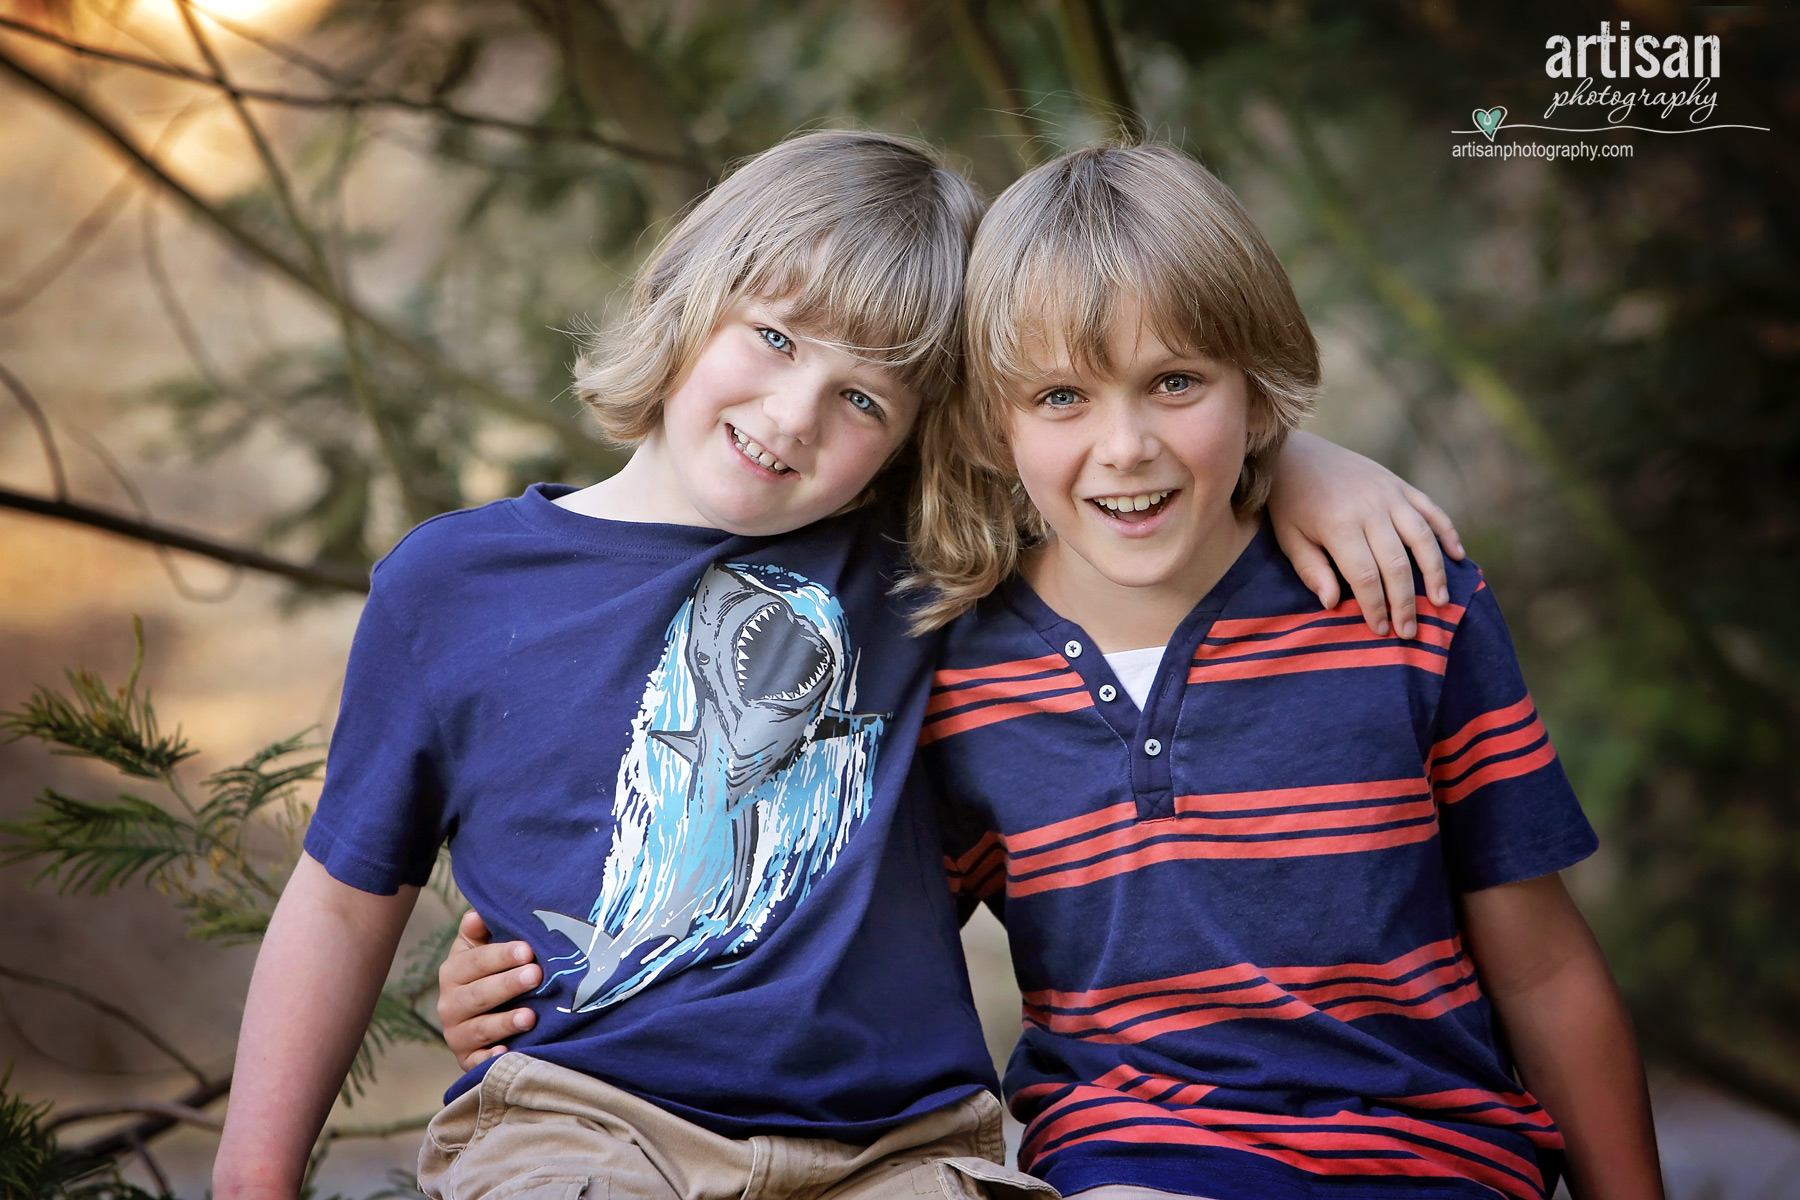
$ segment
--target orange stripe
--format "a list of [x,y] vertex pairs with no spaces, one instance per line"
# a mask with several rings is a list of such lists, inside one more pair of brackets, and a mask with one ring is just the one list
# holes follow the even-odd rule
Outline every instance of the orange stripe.
[[1015,854],[1107,826],[1137,819],[1136,803],[1125,802],[1044,826],[1005,836],[1003,840],[1009,852]]
[[1396,798],[1426,793],[1426,787],[1422,776],[1409,779],[1388,780],[1275,789],[1206,795],[1178,796],[1173,803],[1178,814],[1231,812],[1252,809],[1349,802],[1365,800]]
[[975,680],[1020,676],[1068,667],[1068,661],[1060,654],[1053,653],[1034,659],[1018,660],[977,668],[939,670],[933,674],[933,688],[940,688]]
[[1039,679],[995,681],[964,689],[934,692],[929,700],[926,712],[928,716],[987,700],[1025,695],[1035,692],[1058,690],[1083,684],[1079,673],[1068,671],[1060,674]]
[[1012,874],[1023,874],[1047,867],[1116,852],[1165,836],[1202,837],[1248,836],[1267,837],[1284,833],[1307,833],[1429,818],[1434,812],[1431,794],[1420,787],[1417,795],[1397,802],[1359,807],[1308,811],[1287,811],[1240,817],[1204,816],[1179,816],[1138,821],[1126,827],[1104,830],[1082,840],[1034,852],[1020,850],[1010,837],[1004,839],[1010,856]]
[[[1235,1019],[1298,1019],[1316,1012],[1343,1023],[1376,1013],[1430,1019],[1478,999],[1481,994],[1471,966],[1459,956],[1457,960],[1398,982],[1376,983],[1347,981],[1312,989],[1313,994],[1302,998],[1266,977],[1249,986],[1226,991],[1167,993],[1115,1003],[1090,1012],[1055,1012],[1035,1003],[1025,1005],[1025,1017],[1046,1030],[1101,1042],[1134,1044],[1174,1031],[1196,1029]],[[1331,1003],[1347,997],[1358,997],[1352,1003]],[[1155,1020],[1145,1019],[1166,1011],[1167,1015]]]
[[1434,762],[1431,769],[1431,781],[1434,786],[1440,786],[1449,780],[1465,773],[1479,763],[1531,746],[1548,737],[1540,720],[1534,718],[1529,724],[1505,734],[1492,734],[1473,743],[1455,757],[1466,761]]
[[1009,719],[1034,713],[1061,713],[1093,707],[1093,697],[1084,690],[1044,698],[999,704],[954,715],[935,718],[927,722],[920,735],[919,744],[923,745],[945,737]]
[[1369,643],[1380,645],[1429,645],[1447,649],[1454,635],[1454,630],[1428,623],[1419,625],[1417,638],[1404,640],[1375,634],[1358,621],[1354,624],[1309,625],[1275,636],[1213,644],[1211,635],[1198,649],[1194,661],[1228,661],[1249,655],[1317,646]]
[[[1310,613],[1265,617],[1216,620],[1208,630],[1207,640],[1224,639],[1239,640],[1258,636],[1275,635],[1317,624],[1351,617],[1362,623],[1362,611],[1355,599],[1346,599],[1331,609]],[[1466,610],[1464,606],[1453,604],[1437,606],[1421,595],[1418,599],[1418,612],[1421,617],[1430,617],[1456,626],[1462,620]],[[1367,636],[1376,637],[1371,631]],[[1360,626],[1366,630],[1366,622]]]
[[966,872],[978,861],[1000,843],[999,835],[991,830],[984,832],[962,856],[954,859],[946,856],[946,862],[952,871],[960,873]]
[[1178,841],[1149,846],[1079,868],[1071,868],[1024,880],[1008,878],[1008,896],[1022,896],[1084,885],[1158,863],[1191,859],[1225,860],[1294,857],[1365,852],[1418,843],[1435,837],[1438,831],[1435,821],[1398,829],[1343,836],[1238,842]]
[[1511,705],[1484,713],[1470,720],[1455,733],[1432,746],[1428,756],[1433,760],[1444,760],[1458,753],[1465,745],[1476,737],[1492,729],[1513,724],[1523,719],[1534,711],[1531,699],[1528,695]]
[[1330,650],[1265,659],[1238,659],[1193,666],[1188,675],[1188,683],[1245,679],[1314,671],[1392,666],[1409,666],[1440,674],[1444,673],[1446,660],[1444,656],[1403,644],[1366,649]]
[[1444,805],[1454,804],[1480,788],[1494,783],[1528,774],[1553,762],[1556,756],[1554,747],[1547,743],[1532,753],[1516,758],[1488,764],[1479,768],[1455,786],[1439,791],[1437,800]]
[[[1034,1167],[1048,1141],[1061,1142],[1051,1154],[1094,1140],[1135,1144],[1185,1144],[1234,1150],[1271,1158],[1311,1175],[1406,1176],[1473,1180],[1518,1200],[1542,1200],[1541,1176],[1535,1164],[1510,1151],[1437,1124],[1405,1117],[1375,1117],[1356,1114],[1301,1118],[1201,1108],[1171,1109],[1123,1098],[1094,1106],[1092,1089],[1077,1086],[1075,1093],[1034,1119],[1020,1152],[1021,1168]],[[1093,1127],[1120,1121],[1132,1122],[1110,1130]],[[1399,1134],[1411,1134],[1438,1144],[1429,1146]],[[1169,1116],[1181,1117],[1187,1125],[1167,1124]],[[1086,1107],[1052,1115],[1077,1103]]]
[[1052,1007],[1073,1008],[1096,1007],[1149,992],[1181,988],[1197,990],[1266,977],[1288,985],[1306,986],[1349,977],[1365,977],[1397,979],[1439,959],[1461,959],[1463,952],[1459,938],[1454,937],[1433,942],[1381,963],[1356,962],[1310,966],[1261,967],[1256,964],[1243,963],[1165,978],[1143,981],[1080,992],[1036,991],[1024,994],[1028,1002]]
[[1044,1007],[1069,1008],[1092,1008],[1149,992],[1168,990],[1172,988],[1205,989],[1235,983],[1247,983],[1263,978],[1263,970],[1254,964],[1242,963],[1163,979],[1145,981],[1080,992],[1063,992],[1047,989],[1023,993],[1026,1004]]
[[1555,1150],[1564,1149],[1564,1139],[1549,1116],[1532,1095],[1500,1093],[1470,1088],[1412,1096],[1378,1098],[1380,1103],[1427,1111],[1453,1109],[1460,1110],[1455,1117],[1460,1121],[1510,1130],[1522,1134],[1536,1145]]

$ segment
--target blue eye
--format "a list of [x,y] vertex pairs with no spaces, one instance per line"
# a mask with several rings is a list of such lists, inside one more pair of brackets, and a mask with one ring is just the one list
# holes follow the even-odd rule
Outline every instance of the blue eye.
[[880,415],[880,410],[875,400],[866,394],[855,390],[851,390],[842,393],[852,406],[860,411]]
[[1056,409],[1066,409],[1082,402],[1082,398],[1075,390],[1068,388],[1054,388],[1040,397],[1038,404]]
[[757,332],[770,347],[783,354],[791,354],[794,347],[793,339],[777,330],[766,327],[757,327]]
[[1180,394],[1186,392],[1196,383],[1190,375],[1176,373],[1165,377],[1162,383],[1162,390],[1170,394]]

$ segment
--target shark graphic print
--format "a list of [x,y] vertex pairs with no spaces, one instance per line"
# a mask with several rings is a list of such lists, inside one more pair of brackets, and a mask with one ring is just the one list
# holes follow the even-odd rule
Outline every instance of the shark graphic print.
[[539,921],[574,944],[574,952],[554,960],[540,993],[573,994],[563,1011],[591,1012],[622,1001],[674,971],[712,960],[722,967],[771,930],[770,922],[789,900],[797,904],[834,863],[869,811],[884,715],[855,712],[857,670],[841,605],[824,587],[776,566],[713,563],[668,627],[664,652],[646,685],[614,790],[614,826],[596,900],[584,918],[538,909]]

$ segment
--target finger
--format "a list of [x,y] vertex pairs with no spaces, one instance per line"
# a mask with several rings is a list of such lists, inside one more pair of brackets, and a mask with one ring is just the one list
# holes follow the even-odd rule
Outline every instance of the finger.
[[533,961],[533,953],[529,942],[516,941],[453,952],[441,965],[439,971],[440,990],[449,990],[461,987],[488,976],[500,974]]
[[440,1021],[446,1026],[462,1022],[495,1009],[538,986],[543,978],[542,969],[534,962],[502,973],[487,975],[465,984],[440,992],[437,1005]]
[[1336,606],[1340,598],[1340,590],[1337,577],[1323,551],[1307,537],[1297,531],[1277,525],[1277,540],[1302,582],[1319,600],[1323,608],[1330,609]]
[[1339,572],[1347,582],[1369,628],[1379,636],[1386,636],[1389,631],[1387,606],[1380,567],[1364,533],[1359,528],[1354,535],[1334,535],[1326,548],[1336,563]]
[[1387,605],[1394,630],[1401,638],[1413,638],[1417,632],[1417,616],[1416,593],[1412,570],[1412,561],[1402,540],[1390,520],[1376,520],[1368,536],[1370,547],[1375,556],[1381,575]]
[[1449,515],[1425,493],[1410,485],[1403,485],[1403,494],[1406,499],[1431,527],[1436,538],[1453,559],[1460,561],[1465,558],[1465,552],[1454,524]]
[[1401,505],[1392,514],[1395,527],[1411,554],[1420,571],[1426,594],[1434,604],[1441,605],[1448,603],[1447,575],[1442,550],[1430,525],[1417,510]]
[[472,1058],[476,1061],[491,1056],[487,1051],[503,1052],[505,1039],[530,1029],[535,1023],[535,1015],[528,1009],[519,1009],[501,1013],[484,1015],[444,1028],[445,1040],[459,1059]]
[[491,935],[483,919],[477,911],[471,909],[464,913],[459,922],[456,947],[486,945],[491,939]]

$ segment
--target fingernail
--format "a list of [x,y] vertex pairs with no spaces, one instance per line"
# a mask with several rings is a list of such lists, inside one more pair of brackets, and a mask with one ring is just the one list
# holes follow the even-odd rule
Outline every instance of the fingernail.
[[1329,606],[1325,596],[1323,592],[1317,592],[1315,595],[1319,602],[1322,608],[1328,608]]
[[520,1009],[516,1011],[513,1018],[512,1023],[516,1029],[523,1030],[529,1026],[530,1022],[530,1016],[527,1010]]
[[1441,605],[1447,604],[1449,598],[1446,590],[1439,590],[1433,597],[1434,603]]
[[1385,620],[1377,622],[1376,629],[1377,634],[1381,636],[1386,636],[1389,632],[1389,623]]
[[525,962],[529,960],[531,956],[531,951],[529,946],[524,943],[520,943],[513,946],[512,955],[516,962]]
[[1401,636],[1405,638],[1411,638],[1415,636],[1417,630],[1415,622],[1407,622],[1401,629]]

